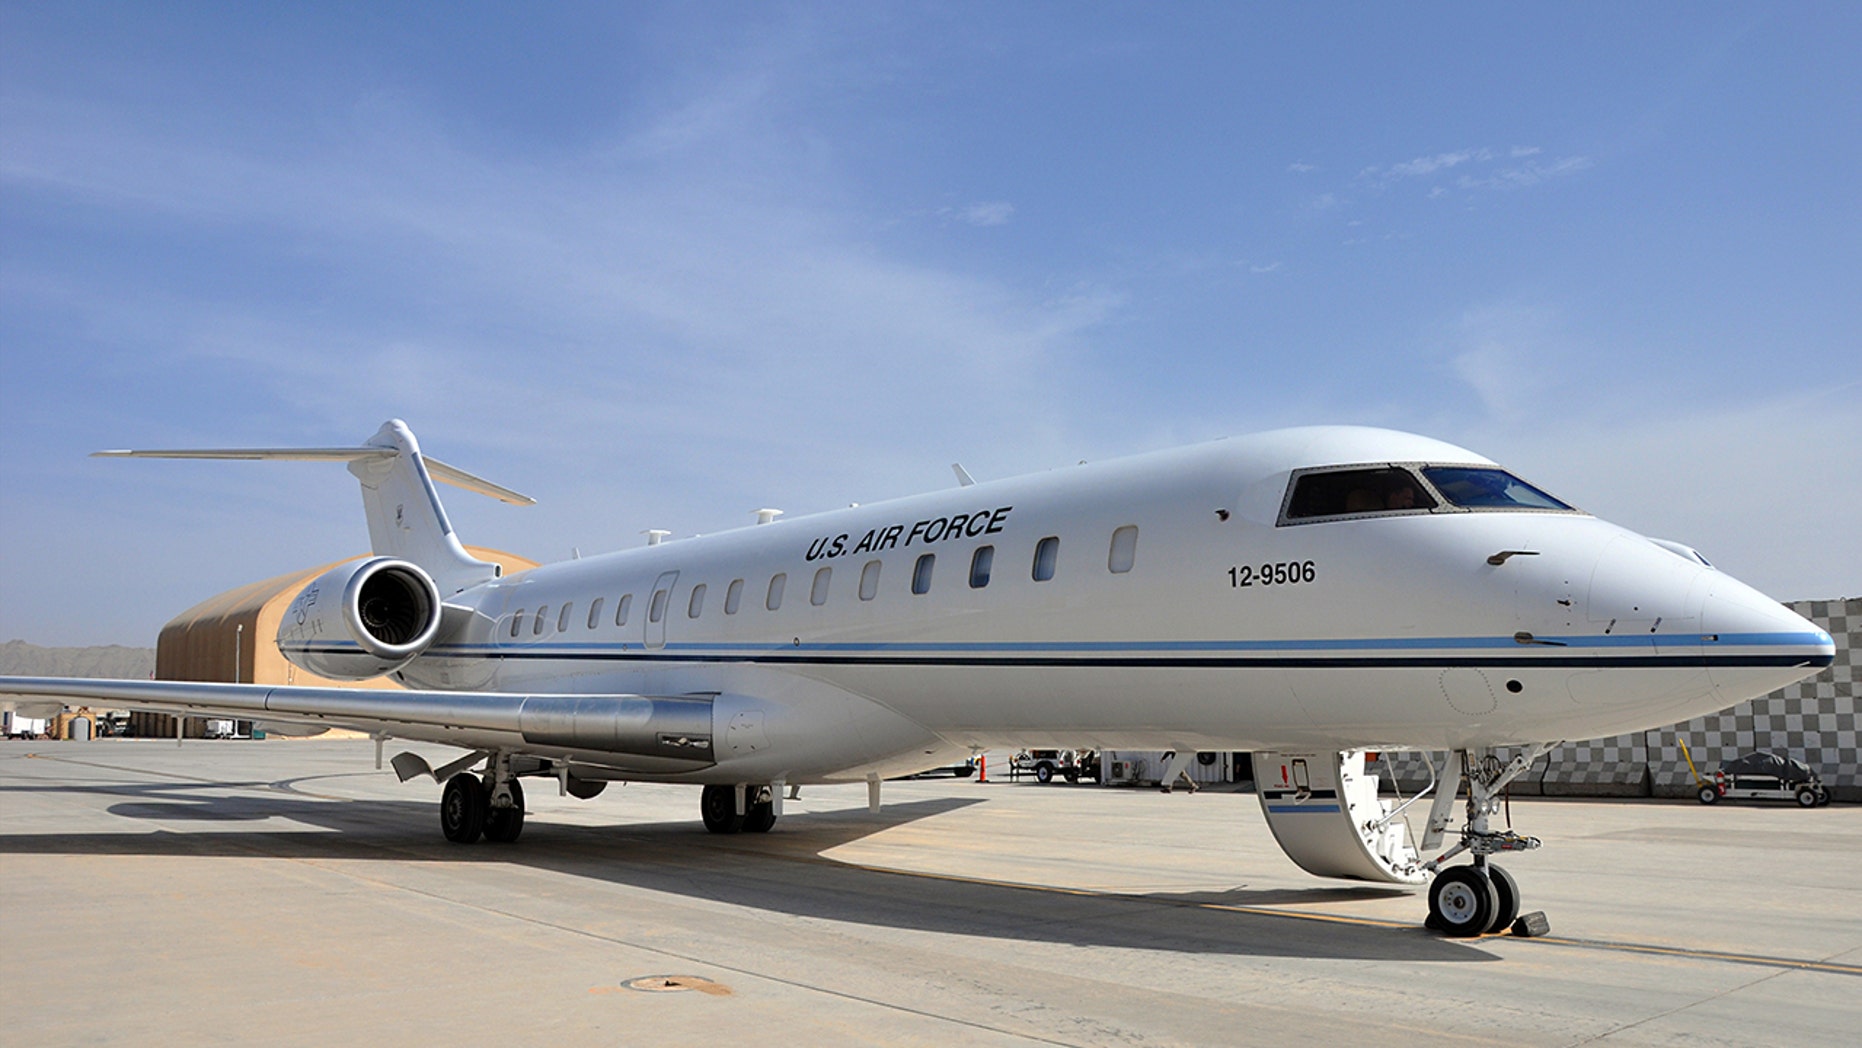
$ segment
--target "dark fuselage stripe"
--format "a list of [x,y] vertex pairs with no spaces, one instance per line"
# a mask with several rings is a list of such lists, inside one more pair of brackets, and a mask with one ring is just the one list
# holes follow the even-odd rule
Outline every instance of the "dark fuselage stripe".
[[[439,649],[426,656],[534,662],[715,663],[816,666],[1015,668],[1144,668],[1229,669],[1554,668],[1705,668],[1828,667],[1832,656],[1789,653],[1765,654],[1736,654],[1481,656],[1182,656],[1135,655],[1125,656],[1041,656],[830,654],[771,651],[752,653],[696,653],[665,649],[642,650],[549,651],[545,650],[453,651]],[[354,646],[308,646],[292,650],[308,654],[340,655],[359,653]]]

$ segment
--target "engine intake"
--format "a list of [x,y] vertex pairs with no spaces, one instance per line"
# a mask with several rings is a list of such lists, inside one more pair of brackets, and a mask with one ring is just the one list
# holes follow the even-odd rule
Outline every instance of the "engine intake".
[[441,599],[433,579],[415,564],[394,558],[376,557],[337,566],[307,585],[288,608],[278,630],[277,643],[286,659],[302,669],[335,680],[363,680],[394,672],[409,663],[435,641],[441,622]]

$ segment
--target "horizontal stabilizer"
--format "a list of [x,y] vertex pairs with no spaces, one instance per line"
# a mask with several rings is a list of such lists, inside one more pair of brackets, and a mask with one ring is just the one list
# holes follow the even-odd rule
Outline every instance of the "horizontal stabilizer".
[[[317,448],[176,449],[106,450],[93,453],[92,457],[147,458],[213,460],[335,461],[344,462],[391,459],[401,453],[392,447],[356,446],[352,447]],[[424,455],[424,464],[434,478],[457,487],[516,505],[535,505],[535,499]]]

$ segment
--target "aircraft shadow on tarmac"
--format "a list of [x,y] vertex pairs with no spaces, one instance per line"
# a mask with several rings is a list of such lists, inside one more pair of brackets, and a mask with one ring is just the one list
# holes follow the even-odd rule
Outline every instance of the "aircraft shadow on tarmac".
[[[698,820],[589,826],[532,819],[519,843],[460,846],[441,840],[432,802],[318,798],[296,791],[293,782],[0,785],[0,809],[8,794],[55,792],[120,797],[105,810],[123,819],[200,826],[200,832],[0,833],[0,855],[113,855],[509,863],[612,884],[822,920],[1008,940],[1183,953],[1355,960],[1474,962],[1499,959],[1478,947],[1437,937],[1421,928],[1393,928],[1213,908],[1327,903],[1408,894],[1369,886],[1291,890],[1132,894],[1056,890],[851,864],[827,857],[829,851],[896,826],[985,802],[950,798],[890,804],[877,816],[860,809],[790,814],[772,834],[720,836],[707,833]],[[282,819],[327,832],[231,826]]]

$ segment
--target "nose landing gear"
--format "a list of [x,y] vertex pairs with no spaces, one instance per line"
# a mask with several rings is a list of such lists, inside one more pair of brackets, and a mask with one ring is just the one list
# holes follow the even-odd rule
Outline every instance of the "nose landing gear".
[[[1489,819],[1499,812],[1504,788],[1557,744],[1549,743],[1531,747],[1503,765],[1492,755],[1476,762],[1467,750],[1456,754],[1469,786],[1465,819],[1459,843],[1423,867],[1437,875],[1429,890],[1430,911],[1426,926],[1453,937],[1471,937],[1511,930],[1517,935],[1536,936],[1550,931],[1542,912],[1520,916],[1520,893],[1514,876],[1488,860],[1495,853],[1534,850],[1542,843],[1508,829],[1492,830]],[[1444,783],[1431,818],[1429,837],[1439,841],[1441,827],[1457,790],[1455,784]],[[1444,869],[1446,862],[1466,851],[1474,855],[1471,863]],[[1427,837],[1424,846],[1433,846]]]

